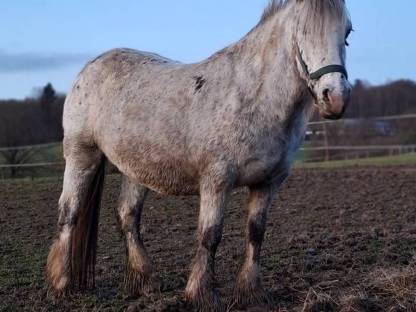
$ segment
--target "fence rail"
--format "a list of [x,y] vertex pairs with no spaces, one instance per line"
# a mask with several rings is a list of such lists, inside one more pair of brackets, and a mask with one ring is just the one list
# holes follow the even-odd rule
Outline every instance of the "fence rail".
[[[308,147],[304,147],[299,150],[309,152],[315,151],[319,152],[320,151],[324,152],[331,151],[342,151],[346,153],[344,153],[333,157],[333,160],[341,159],[345,159],[356,158],[363,154],[357,152],[382,151],[388,151],[389,156],[395,153],[399,154],[416,153],[416,145],[368,145],[364,146],[332,146]],[[62,168],[65,164],[64,160],[59,162],[41,162],[35,163],[13,164],[0,164],[0,170],[5,169],[31,169],[51,167],[58,167]],[[326,160],[324,156],[307,159],[309,162],[318,162]],[[55,146],[58,144],[51,144],[47,147]],[[32,146],[29,148],[34,148],[37,146]],[[40,147],[44,147],[47,145],[43,145]],[[367,154],[367,159],[369,156]]]
[[324,151],[328,150],[337,151],[356,151],[379,150],[399,150],[412,152],[416,151],[416,145],[369,145],[365,146],[331,146],[315,147],[311,147],[301,148],[301,150],[306,151]]
[[29,168],[44,167],[61,166],[65,165],[65,162],[47,162],[43,163],[31,163],[23,164],[5,165],[0,165],[0,169],[6,168]]
[[32,145],[28,145],[12,147],[0,147],[0,152],[11,151],[16,151],[34,149],[38,149],[49,148],[59,146],[63,143],[61,142],[54,142],[52,143],[42,144]]
[[[416,118],[416,114],[407,114],[398,116],[387,116],[358,119],[344,119],[336,121],[323,121],[309,122],[309,135],[313,135],[316,141],[309,141],[301,150],[305,157],[301,161],[310,162],[315,162],[342,159],[346,159],[367,158],[377,156],[412,153],[416,153],[416,138],[414,128],[405,128],[414,123],[408,121]],[[19,146],[15,147],[0,147],[0,178],[7,176],[7,170],[12,171],[17,171],[32,174],[31,172],[42,172],[61,173],[65,163],[62,158],[61,153],[56,150],[51,149],[62,146],[62,142],[54,142],[44,144]],[[338,127],[344,129],[353,129],[360,125],[370,125],[374,124],[380,126],[378,121],[391,125],[401,125],[398,131],[403,131],[413,139],[405,141],[401,139],[403,133],[399,133],[398,137],[389,137],[388,140],[380,140],[382,137],[377,137],[373,144],[362,144],[352,145],[355,141],[356,133],[348,135],[340,135],[334,142],[333,134],[331,129]],[[5,155],[9,152],[16,152],[25,153],[26,150],[37,157],[31,158],[33,162],[18,163],[14,164],[7,161],[5,156],[2,164],[1,162],[1,155]],[[389,123],[396,120],[403,122],[398,123]],[[45,153],[49,153],[48,157],[41,156]],[[367,138],[366,142],[373,142]]]
[[330,120],[311,122],[308,123],[309,126],[320,125],[338,123],[352,122],[369,121],[378,121],[376,120],[383,121],[397,120],[412,119],[416,119],[416,114],[407,114],[405,115],[381,116],[381,117],[360,118],[344,118],[340,120]]

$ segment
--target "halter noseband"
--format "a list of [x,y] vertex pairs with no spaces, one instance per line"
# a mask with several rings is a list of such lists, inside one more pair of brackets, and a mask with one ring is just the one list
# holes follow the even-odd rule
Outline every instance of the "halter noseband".
[[297,48],[297,52],[299,60],[299,61],[306,76],[310,81],[317,80],[318,80],[323,76],[330,73],[341,73],[345,75],[346,79],[348,79],[348,73],[344,65],[329,65],[321,68],[316,71],[311,73],[309,72],[308,67],[303,59],[301,51],[298,45]]

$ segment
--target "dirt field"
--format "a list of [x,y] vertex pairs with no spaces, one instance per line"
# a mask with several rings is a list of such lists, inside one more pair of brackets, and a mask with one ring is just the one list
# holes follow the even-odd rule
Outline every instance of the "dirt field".
[[[416,311],[416,168],[397,167],[324,170],[296,170],[278,196],[269,219],[262,259],[264,282],[276,301],[275,311]],[[195,245],[193,235],[196,228],[198,201],[197,197],[163,197],[153,194],[147,202],[143,223],[143,232],[146,245],[162,282],[162,292],[149,298],[131,302],[124,301],[121,288],[124,266],[124,246],[117,229],[113,212],[119,188],[119,177],[112,176],[107,178],[100,225],[96,289],[86,294],[75,294],[61,301],[54,301],[47,296],[44,281],[44,267],[48,249],[54,235],[57,216],[57,203],[61,187],[61,179],[0,182],[0,311],[120,311],[133,304],[140,311],[186,311],[182,295]],[[235,193],[226,215],[224,235],[217,257],[218,286],[224,298],[230,298],[236,272],[242,258],[245,190]]]

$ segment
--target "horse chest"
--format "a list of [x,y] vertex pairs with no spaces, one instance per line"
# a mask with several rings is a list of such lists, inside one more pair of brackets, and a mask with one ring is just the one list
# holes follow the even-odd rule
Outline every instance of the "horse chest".
[[239,178],[238,185],[249,185],[258,184],[270,180],[284,172],[289,171],[290,167],[299,148],[303,141],[303,136],[291,134],[291,135],[287,137],[285,141],[281,141],[274,144],[267,145],[261,148],[259,147],[256,152],[251,155],[247,155],[239,169]]
[[250,185],[257,184],[261,183],[266,180],[271,176],[274,169],[278,167],[279,161],[277,160],[264,159],[256,157],[253,157],[246,160],[242,166],[240,166],[238,183],[240,186],[245,185]]

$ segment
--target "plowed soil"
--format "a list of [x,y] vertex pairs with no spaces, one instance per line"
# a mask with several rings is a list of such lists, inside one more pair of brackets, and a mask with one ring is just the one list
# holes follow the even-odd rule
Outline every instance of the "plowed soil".
[[[264,285],[276,301],[272,311],[416,311],[416,168],[397,167],[393,168],[360,168],[329,170],[295,170],[278,195],[270,216],[261,260]],[[47,295],[44,278],[44,268],[48,250],[56,230],[57,204],[63,182],[59,179],[0,181],[0,311],[120,311],[128,308],[132,311],[188,311],[182,296],[195,246],[195,235],[198,207],[198,197],[162,197],[153,193],[146,202],[142,230],[146,245],[162,284],[160,293],[133,301],[126,301],[123,297],[122,286],[125,253],[123,240],[119,234],[113,210],[116,204],[120,181],[117,175],[107,177],[100,220],[97,267],[96,288],[84,294],[75,293],[57,301]],[[224,235],[217,256],[217,272],[218,288],[224,300],[230,300],[235,279],[243,255],[246,190],[237,190],[226,212]],[[262,307],[253,310],[262,311]]]

